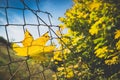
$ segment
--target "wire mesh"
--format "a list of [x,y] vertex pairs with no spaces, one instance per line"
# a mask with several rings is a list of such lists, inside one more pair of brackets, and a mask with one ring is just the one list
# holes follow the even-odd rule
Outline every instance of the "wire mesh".
[[[1,18],[0,27],[2,31],[2,33],[7,40],[7,42],[14,43],[16,43],[20,44],[26,29],[30,30],[31,32],[33,31],[36,36],[37,34],[37,37],[41,36],[43,33],[49,31],[50,38],[49,42],[52,44],[53,44],[55,39],[59,38],[60,40],[60,37],[55,33],[54,29],[59,29],[59,27],[54,25],[52,25],[51,19],[52,15],[48,12],[41,11],[39,7],[39,0],[32,0],[32,4],[33,2],[36,6],[36,9],[34,8],[29,7],[29,4],[30,0],[17,0],[20,5],[18,6],[11,6],[10,1],[11,1],[13,0],[4,0],[0,1],[3,5],[0,6],[0,11],[2,16]],[[0,45],[0,52],[2,57],[2,50],[3,51],[5,51],[5,57],[2,58],[5,58],[7,62],[1,63],[0,68],[0,79],[3,80],[52,80],[52,74],[55,74],[55,72],[51,71],[49,65],[47,65],[40,63],[37,62],[36,64],[32,65],[29,62],[29,57],[21,57],[15,56],[13,50],[10,48],[9,43],[5,44],[3,48],[3,44]],[[42,13],[48,20],[46,20],[46,21],[41,18],[42,14],[41,16]],[[28,16],[28,13],[31,14],[31,17]],[[16,35],[21,34],[22,37]],[[35,18],[32,17],[34,16]],[[14,33],[14,37],[13,35]],[[54,35],[56,36],[53,36]],[[49,63],[50,65],[50,62]],[[13,1],[14,2],[14,0]]]

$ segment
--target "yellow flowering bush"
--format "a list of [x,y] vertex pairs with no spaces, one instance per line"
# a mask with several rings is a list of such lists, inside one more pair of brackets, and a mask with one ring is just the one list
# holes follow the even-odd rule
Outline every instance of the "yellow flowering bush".
[[[61,58],[62,62],[64,62],[59,65],[57,65],[58,72],[57,72],[62,79],[63,75],[65,79],[66,80],[67,74],[66,75],[67,71],[71,77],[68,78],[71,80],[83,80],[85,79],[90,80],[95,79],[97,80],[110,79],[112,80],[113,78],[109,76],[113,76],[115,74],[119,75],[118,74],[118,73],[120,70],[119,68],[116,68],[116,71],[113,71],[114,66],[119,66],[120,62],[120,53],[119,55],[120,47],[120,27],[119,29],[120,23],[120,11],[118,6],[120,5],[120,1],[118,0],[116,2],[113,0],[73,0],[74,3],[72,7],[66,11],[65,16],[66,17],[60,17],[59,19],[65,27],[60,29],[61,31],[65,29],[67,29],[67,32],[63,34],[58,34],[64,42],[64,43],[58,42],[63,46],[63,50],[66,48],[70,50],[70,51],[66,52],[68,53],[61,56],[67,55],[66,56],[66,57]],[[75,66],[71,68],[68,67],[71,65]],[[87,67],[81,67],[85,65],[87,65]],[[111,69],[110,73],[109,74],[108,70]],[[63,70],[59,70],[60,67]],[[81,58],[81,61],[78,59]],[[68,71],[66,70],[64,69],[68,69]],[[81,66],[79,64],[80,62]],[[65,64],[64,65],[64,66],[61,65]],[[73,71],[73,72],[71,71],[72,69]],[[74,76],[71,75],[74,74]],[[63,53],[58,53],[61,54]]]

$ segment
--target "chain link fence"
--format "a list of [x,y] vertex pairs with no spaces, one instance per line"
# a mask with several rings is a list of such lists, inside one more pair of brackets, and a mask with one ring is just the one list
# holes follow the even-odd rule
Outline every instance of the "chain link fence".
[[[0,46],[0,54],[1,58],[0,63],[0,80],[53,80],[52,75],[57,73],[53,72],[54,68],[53,66],[51,70],[51,62],[43,63],[42,62],[30,63],[29,57],[20,57],[15,55],[15,53],[10,46],[11,43],[15,43],[20,44],[22,39],[23,39],[26,28],[27,29],[32,32],[34,32],[31,34],[35,34],[36,37],[39,37],[44,33],[48,31],[49,31],[50,38],[49,43],[51,43],[53,46],[56,41],[56,39],[59,39],[64,43],[56,33],[55,30],[59,30],[59,26],[52,25],[51,20],[52,15],[48,12],[41,11],[40,8],[40,4],[39,6],[40,1],[38,0],[17,0],[17,1],[19,5],[17,6],[11,6],[11,1],[15,4],[17,5],[17,3],[14,3],[14,0],[0,0],[1,5],[0,6],[0,18],[1,16],[0,27],[1,35],[2,35],[8,40],[4,43],[6,44],[3,44],[4,40],[1,39]],[[35,9],[30,6],[28,5],[32,5],[29,3],[31,2],[35,5]],[[22,36],[17,36],[20,35]]]

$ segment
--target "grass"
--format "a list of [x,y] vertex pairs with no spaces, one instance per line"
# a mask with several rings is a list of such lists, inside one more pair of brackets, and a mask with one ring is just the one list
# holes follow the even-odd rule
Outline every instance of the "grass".
[[[7,46],[7,44],[6,40],[0,37],[0,80],[9,80],[11,77],[8,65],[9,64],[11,71],[12,74],[14,75],[13,80],[28,80],[29,76],[29,71],[30,69],[31,76],[30,77],[31,80],[44,80],[44,77],[42,76],[45,76],[46,80],[53,80],[52,75],[53,74],[55,73],[51,70],[50,69],[46,69],[44,70],[45,67],[42,67],[42,65],[34,62],[34,65],[32,60],[28,60],[27,62],[29,63],[27,64],[25,60],[24,62],[25,59],[27,58],[17,56],[13,53],[16,53],[11,49],[9,45]],[[8,55],[8,51],[9,49],[9,53],[11,58],[11,63]],[[23,60],[24,61],[22,61],[19,60]],[[27,65],[29,66],[28,67],[27,68]],[[20,62],[19,62],[17,61],[21,61]],[[29,69],[28,71],[28,68],[29,67]],[[8,47],[8,49],[6,48]]]

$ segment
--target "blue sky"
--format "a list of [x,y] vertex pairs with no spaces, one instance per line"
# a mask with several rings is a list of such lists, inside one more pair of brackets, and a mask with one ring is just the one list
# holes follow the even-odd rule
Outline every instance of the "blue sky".
[[[43,6],[41,6],[41,10],[45,11],[43,10],[50,12],[53,16],[53,17],[57,22],[58,20],[57,21],[58,17],[63,16],[64,16],[64,14],[66,10],[67,9],[71,7],[72,5],[72,0],[40,0],[43,1],[39,4]],[[53,2],[52,3],[52,1],[53,1]]]
[[[49,12],[50,13],[51,13],[53,17],[51,18],[52,22],[52,24],[57,25],[61,23],[58,20],[59,17],[64,16],[65,11],[71,7],[72,7],[73,3],[72,0],[39,0],[39,6],[40,10]],[[8,9],[7,10],[9,23],[12,24],[24,24],[23,17],[23,12],[22,10],[12,9],[10,8]],[[10,26],[6,29],[8,29],[9,39],[11,40],[15,39],[13,40],[19,41],[23,39],[24,38],[24,34],[22,30],[22,26],[16,26],[8,25]],[[6,7],[6,0],[0,0],[0,20],[0,24],[5,25],[7,23],[6,18],[5,8],[1,8],[2,7]],[[36,17],[31,11],[27,10],[25,10],[26,22],[26,23],[31,24],[29,23],[33,24],[37,24],[38,23]],[[19,1],[21,0],[8,0],[8,5],[9,7],[24,8],[23,4]],[[37,10],[37,7],[35,1],[37,0],[24,0],[27,5],[32,9]],[[37,35],[39,34],[35,33],[37,29],[38,28],[25,26],[25,28],[29,29],[29,30],[36,39],[39,36]],[[47,15],[41,13],[37,14],[48,24],[49,24],[48,21]],[[2,36],[6,38],[5,30],[4,26],[0,26],[0,36]],[[42,34],[46,32],[47,28],[45,28],[41,27]]]

